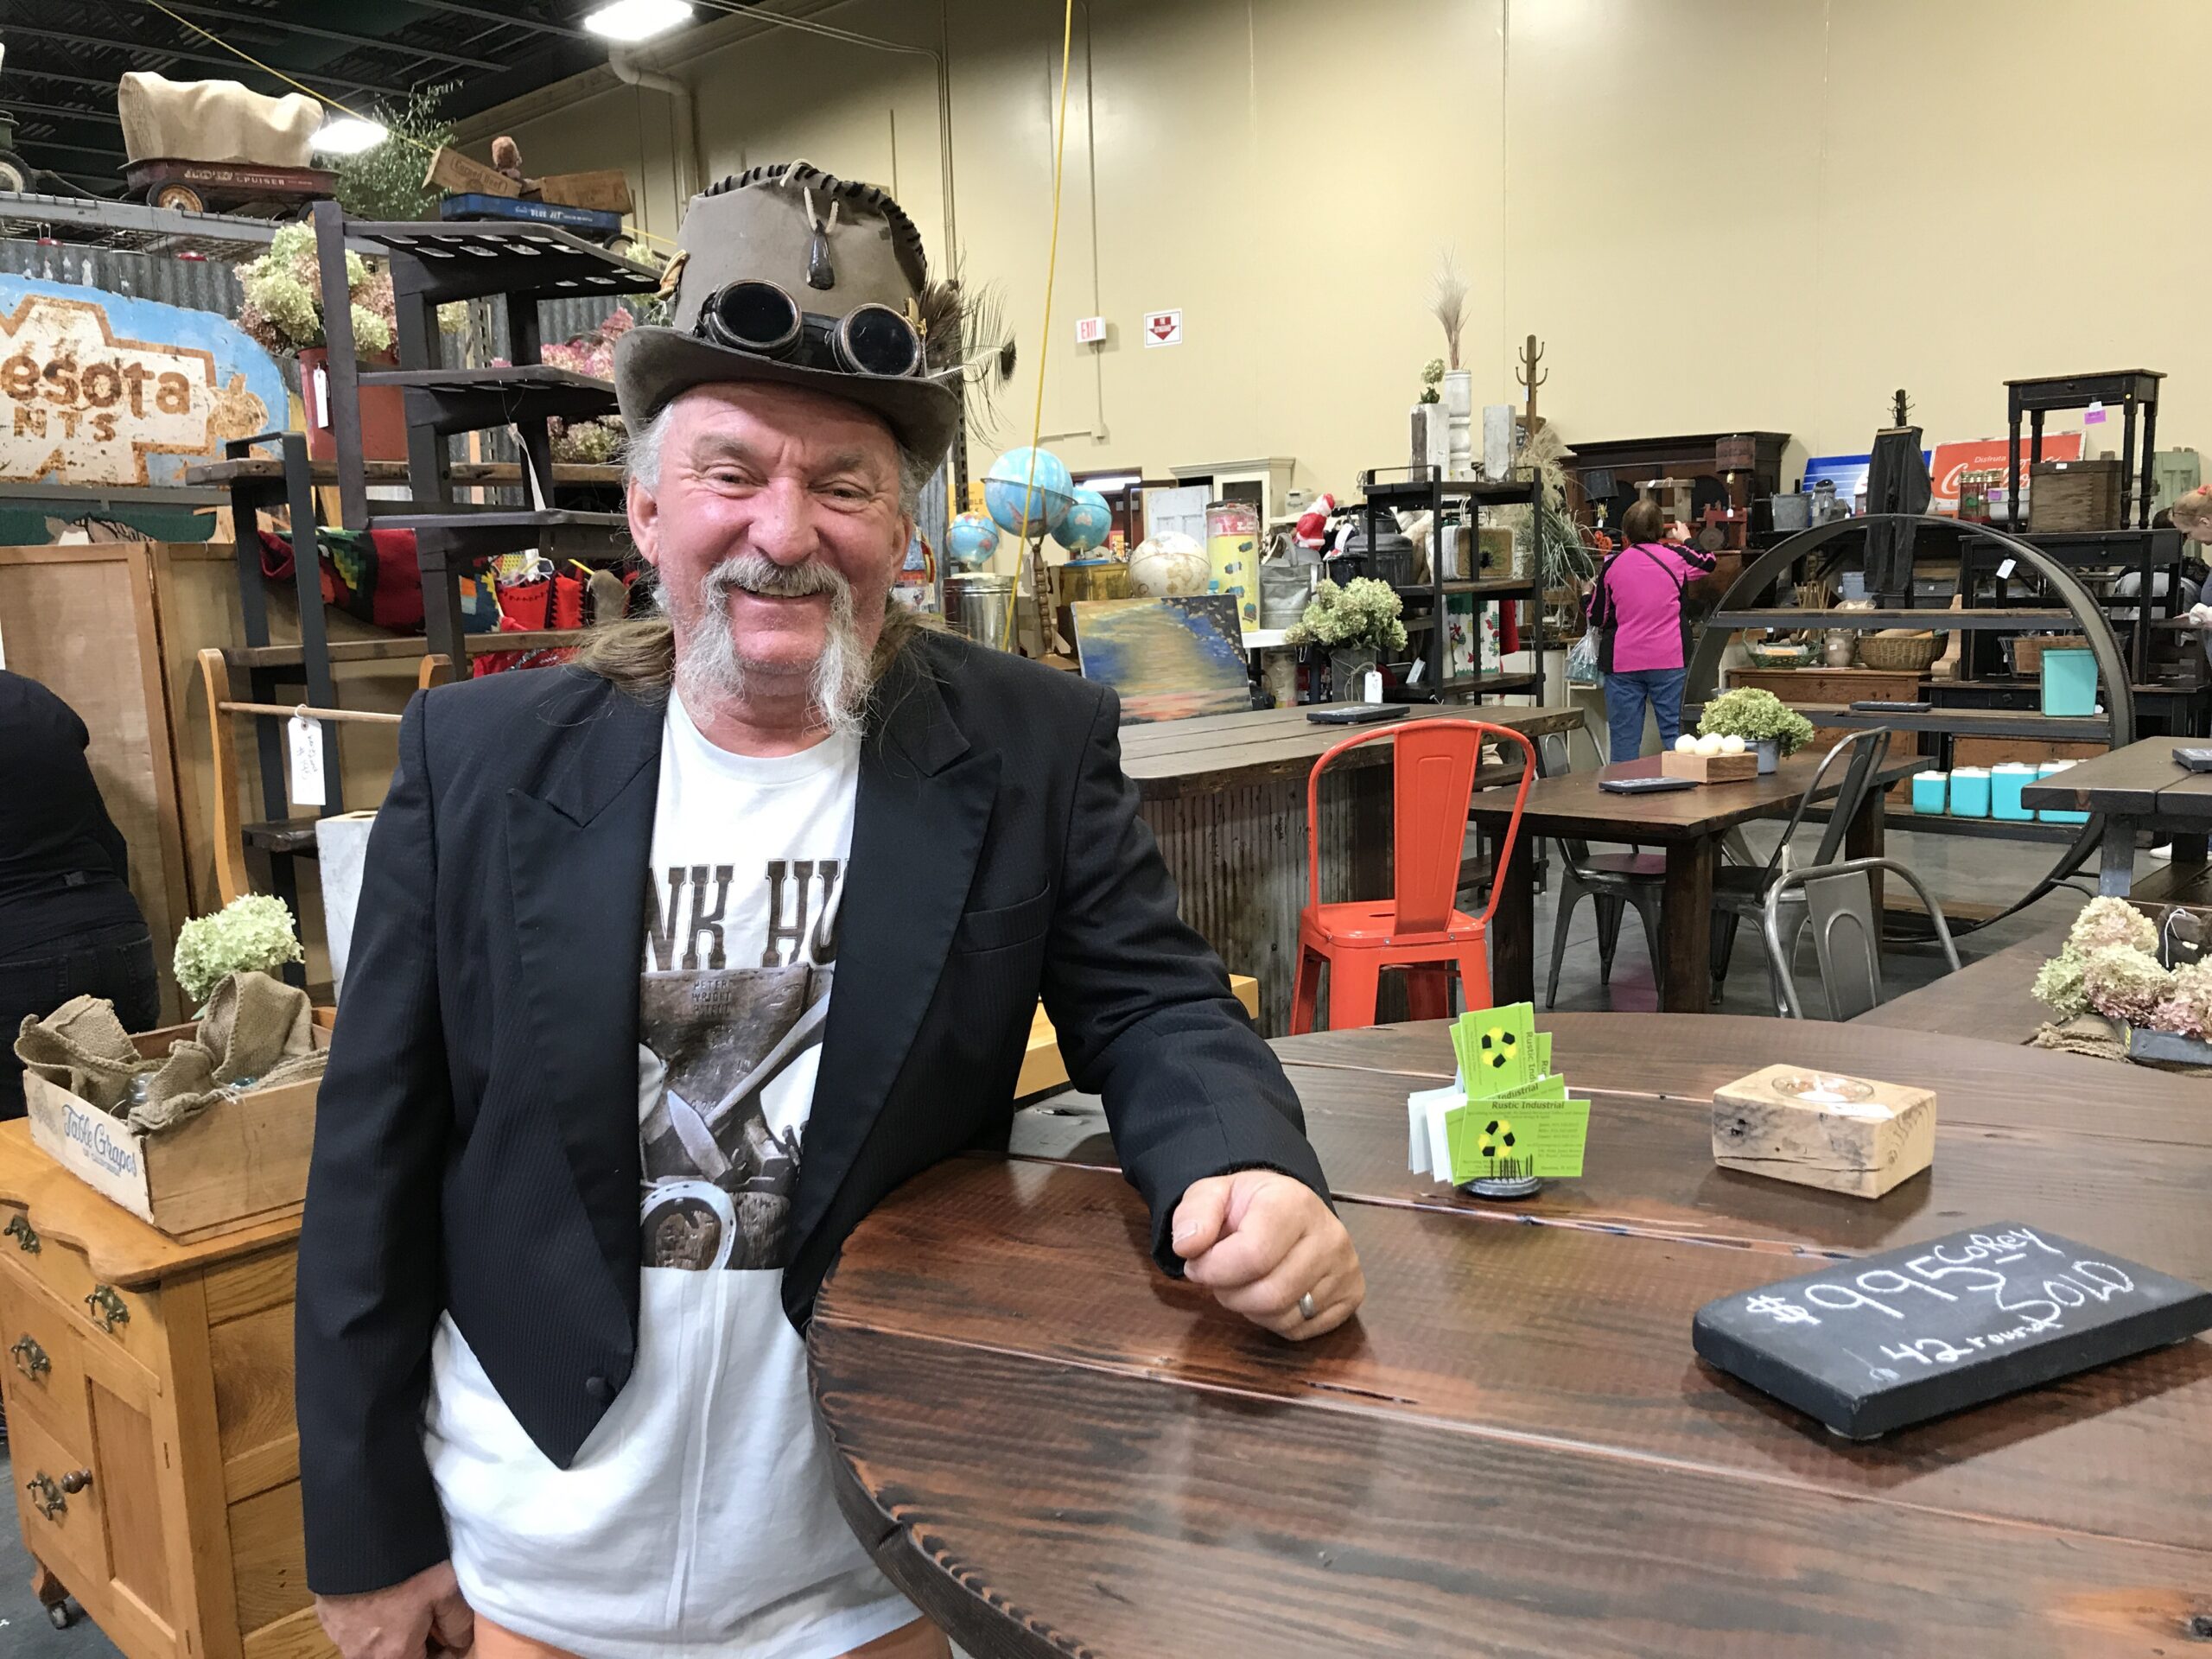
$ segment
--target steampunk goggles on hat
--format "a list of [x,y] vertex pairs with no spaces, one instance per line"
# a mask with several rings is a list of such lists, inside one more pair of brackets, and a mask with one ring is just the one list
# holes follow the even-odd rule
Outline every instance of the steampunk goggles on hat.
[[839,316],[807,312],[782,286],[764,280],[747,279],[728,283],[705,296],[693,328],[697,336],[715,345],[808,367],[884,378],[919,377],[925,363],[922,338],[912,320],[887,306],[870,302]]

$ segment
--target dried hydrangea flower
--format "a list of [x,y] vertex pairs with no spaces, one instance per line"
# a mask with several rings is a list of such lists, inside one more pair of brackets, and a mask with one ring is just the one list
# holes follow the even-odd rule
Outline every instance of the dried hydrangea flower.
[[2082,987],[2091,1007],[2113,1019],[2135,1023],[2146,1022],[2152,1013],[2172,994],[2175,976],[2148,954],[2123,945],[2103,945],[2085,952],[2082,960]]
[[2152,954],[2158,949],[2157,928],[2145,915],[2121,897],[2101,897],[2092,899],[2078,915],[2069,934],[2069,944],[2083,952],[2107,946],[2119,946]]
[[2082,956],[2069,944],[2040,968],[2031,987],[2031,995],[2051,1008],[2060,1022],[2073,1020],[2087,1011],[2089,1003],[2082,982]]
[[2201,1039],[2212,1039],[2212,958],[2176,969],[2171,995],[2152,1012],[2148,1022],[2157,1028]]

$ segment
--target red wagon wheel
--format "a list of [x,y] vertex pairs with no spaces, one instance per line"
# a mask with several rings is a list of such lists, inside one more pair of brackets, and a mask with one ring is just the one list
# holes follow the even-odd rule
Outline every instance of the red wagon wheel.
[[205,203],[199,193],[188,185],[177,182],[165,182],[152,187],[148,193],[148,200],[152,206],[160,208],[196,212],[204,210]]

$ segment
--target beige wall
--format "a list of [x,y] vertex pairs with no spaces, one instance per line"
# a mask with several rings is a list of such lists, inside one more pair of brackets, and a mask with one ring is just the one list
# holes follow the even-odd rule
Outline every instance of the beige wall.
[[[1480,402],[1512,399],[1516,345],[1531,330],[1548,344],[1541,404],[1571,441],[1755,427],[1786,429],[1815,451],[1863,449],[1900,384],[1933,438],[2001,433],[2005,377],[2142,365],[2170,372],[2163,442],[2212,444],[2212,337],[2196,303],[2211,232],[2193,203],[2205,124],[2191,73],[2212,50],[2212,4],[2180,0],[1096,0],[1077,5],[1066,171],[1043,429],[1071,466],[1146,468],[1274,453],[1299,458],[1298,484],[1348,489],[1358,467],[1403,461],[1407,407],[1441,337],[1426,310],[1431,272],[1447,245],[1471,284],[1465,352]],[[1025,359],[995,440],[1027,441],[1044,286],[1059,10],[1040,0],[858,0],[800,9],[842,28],[950,50],[957,235],[967,270],[1004,288]],[[945,234],[934,64],[779,30],[715,46],[756,26],[720,22],[659,56],[696,90],[705,177],[794,155],[895,188],[941,260]],[[628,87],[541,99],[473,128],[515,131],[532,170],[624,164],[641,191],[641,223],[664,236],[675,222],[669,99]],[[1143,350],[1141,313],[1181,306],[1187,344]],[[1115,328],[1103,350],[1073,345],[1072,320],[1098,311]]]

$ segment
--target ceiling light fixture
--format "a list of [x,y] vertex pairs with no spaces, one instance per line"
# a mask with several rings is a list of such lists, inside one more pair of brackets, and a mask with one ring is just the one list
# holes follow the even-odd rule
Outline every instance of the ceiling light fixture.
[[693,7],[685,0],[611,0],[587,15],[582,21],[585,29],[605,39],[623,43],[640,42],[686,25],[693,20]]
[[362,154],[385,142],[390,130],[382,124],[353,116],[343,116],[327,121],[312,135],[311,146],[315,151],[331,156],[347,156]]

